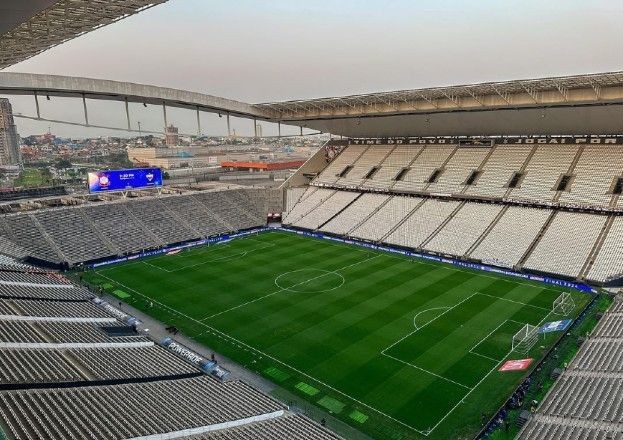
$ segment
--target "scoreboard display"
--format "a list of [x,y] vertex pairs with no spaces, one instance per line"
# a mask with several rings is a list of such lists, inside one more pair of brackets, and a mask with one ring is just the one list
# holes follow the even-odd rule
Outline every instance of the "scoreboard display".
[[88,172],[88,177],[89,193],[95,193],[130,190],[135,189],[157,188],[162,186],[162,171],[158,168],[140,168],[136,169],[114,170],[107,170],[92,172]]

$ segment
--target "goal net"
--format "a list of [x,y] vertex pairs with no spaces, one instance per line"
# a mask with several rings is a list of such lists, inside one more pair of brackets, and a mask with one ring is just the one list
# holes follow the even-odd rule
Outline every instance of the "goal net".
[[553,303],[552,309],[552,313],[558,315],[562,315],[566,316],[570,314],[575,308],[575,304],[573,299],[570,293],[566,292],[560,295]]
[[520,331],[515,334],[512,339],[512,351],[516,351],[525,354],[529,352],[531,348],[535,345],[538,339],[538,333],[539,327],[528,324],[525,324]]

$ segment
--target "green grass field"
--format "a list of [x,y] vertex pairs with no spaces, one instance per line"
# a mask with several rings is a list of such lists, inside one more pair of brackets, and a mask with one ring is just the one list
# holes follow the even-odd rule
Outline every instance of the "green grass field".
[[[380,439],[433,439],[470,438],[480,430],[483,416],[491,416],[528,372],[498,372],[505,359],[540,358],[561,334],[552,332],[541,338],[528,355],[511,352],[511,338],[526,322],[535,325],[564,318],[551,312],[553,301],[564,291],[560,288],[455,267],[282,232],[270,232],[241,238],[218,245],[194,248],[175,255],[163,255],[102,268],[85,274],[85,280],[127,294],[126,301],[258,373],[368,435]],[[587,295],[573,291],[576,309],[571,315],[575,317],[590,299]]]
[[35,168],[26,168],[19,173],[19,177],[15,181],[13,185],[23,187],[37,187],[50,185],[53,183],[52,178],[41,169]]

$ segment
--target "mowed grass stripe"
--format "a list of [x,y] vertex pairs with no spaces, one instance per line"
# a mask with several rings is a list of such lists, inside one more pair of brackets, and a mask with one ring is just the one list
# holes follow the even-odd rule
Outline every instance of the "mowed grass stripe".
[[[157,263],[176,270],[171,273],[137,262],[106,268],[102,273],[120,283],[170,307],[197,320],[237,307],[204,322],[258,350],[257,355],[215,336],[205,326],[159,307],[150,308],[147,302],[133,295],[136,306],[176,326],[188,335],[220,349],[225,349],[225,354],[253,368],[252,358],[258,362],[258,370],[300,395],[308,396],[295,387],[301,382],[319,391],[313,402],[327,395],[345,405],[338,417],[355,424],[377,438],[392,437],[392,427],[399,428],[398,423],[381,417],[373,408],[423,432],[445,420],[428,438],[411,430],[407,438],[442,440],[466,426],[477,426],[481,412],[496,405],[505,396],[491,396],[491,386],[499,385],[508,390],[519,378],[495,372],[482,384],[484,396],[477,390],[467,398],[478,405],[477,412],[458,404],[469,390],[443,378],[455,378],[457,383],[470,384],[495,362],[468,352],[478,337],[484,337],[509,317],[518,321],[538,322],[546,311],[497,299],[501,297],[547,309],[561,291],[536,284],[458,268],[286,233],[276,232],[233,240],[218,252],[216,247],[192,249],[173,256],[161,256]],[[443,333],[430,332],[428,339],[415,347],[419,352],[409,354],[442,378],[426,373],[382,355],[381,351],[414,330],[413,319],[416,314],[434,308],[454,306],[476,292],[483,292],[487,302],[472,305],[473,311],[446,323]],[[339,273],[345,277],[345,285],[329,292],[316,292],[331,286],[331,277],[321,277],[306,284],[304,293],[283,292],[263,298],[279,289],[273,280],[285,272],[309,268]],[[503,345],[504,335],[493,334],[480,348],[488,353]],[[355,410],[362,410],[370,418],[362,425],[348,416]],[[424,313],[422,325],[440,313]],[[295,274],[288,285],[304,279],[303,275]],[[272,356],[285,364],[269,361],[261,353]],[[506,335],[513,329],[500,327]],[[228,258],[218,261],[219,253]],[[353,403],[352,397],[364,404]]]

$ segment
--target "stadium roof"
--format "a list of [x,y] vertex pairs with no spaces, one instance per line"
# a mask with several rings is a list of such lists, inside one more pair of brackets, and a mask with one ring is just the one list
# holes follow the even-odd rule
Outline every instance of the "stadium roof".
[[27,59],[64,42],[142,11],[167,1],[168,0],[1,0],[0,5],[0,69],[7,67]]
[[593,99],[599,99],[603,88],[623,86],[623,72],[608,73],[499,82],[405,90],[335,97],[265,103],[257,106],[279,112],[284,119],[299,117],[303,114],[319,115],[330,112],[336,115],[341,113],[348,114],[355,112],[376,112],[380,113],[405,109],[417,110],[429,106],[438,109],[448,104],[459,109],[465,107],[463,100],[468,99],[470,105],[486,106],[486,101],[493,97],[509,106],[517,95],[527,95],[536,104],[546,104],[549,100],[544,99],[546,93],[552,93],[565,101],[569,100],[571,91],[589,89],[594,92]]
[[275,118],[287,123],[298,124],[328,132],[354,137],[419,135],[423,136],[452,135],[587,134],[594,133],[609,134],[622,132],[623,108],[623,71],[597,74],[546,78],[405,90],[346,96],[256,104],[256,108],[272,112]]

